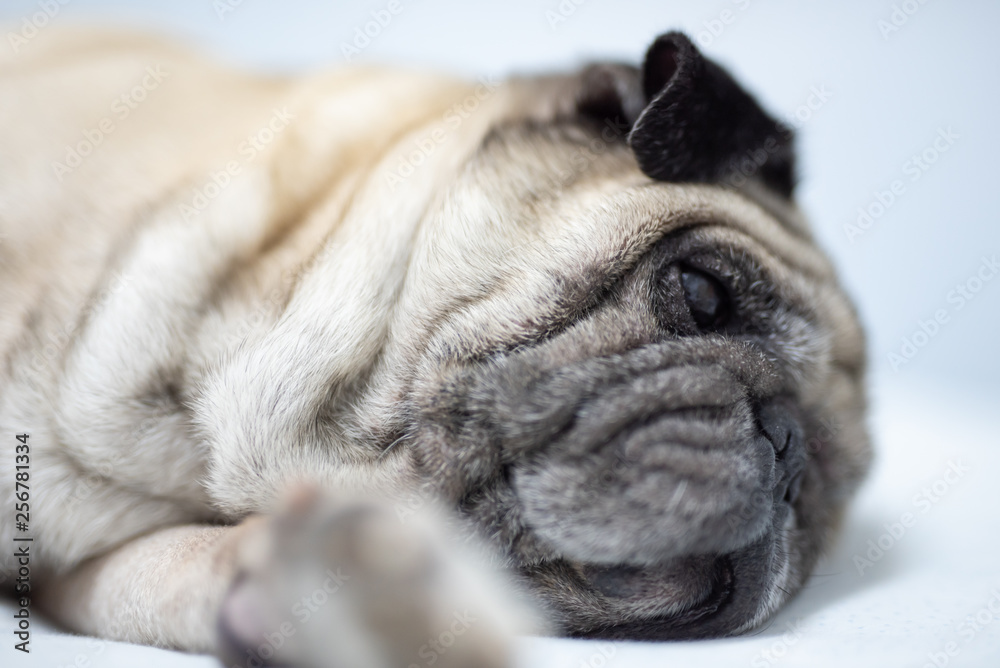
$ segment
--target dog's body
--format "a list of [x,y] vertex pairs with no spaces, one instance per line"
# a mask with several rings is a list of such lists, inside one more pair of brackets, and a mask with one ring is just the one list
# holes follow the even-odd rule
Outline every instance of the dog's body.
[[[25,54],[1,64],[0,261],[0,437],[13,449],[16,433],[29,436],[33,585],[51,613],[79,631],[195,650],[251,649],[292,607],[260,613],[291,588],[290,562],[345,568],[348,585],[316,612],[329,628],[358,624],[375,640],[355,644],[304,631],[272,653],[277,661],[320,662],[335,648],[345,665],[403,665],[456,609],[469,604],[490,622],[472,625],[466,644],[440,657],[447,666],[502,664],[494,629],[512,628],[503,604],[415,577],[405,556],[385,565],[372,552],[409,554],[417,489],[459,511],[459,533],[479,533],[499,564],[516,573],[555,629],[580,636],[691,637],[736,633],[760,623],[804,580],[869,459],[862,418],[863,342],[852,311],[790,202],[785,148],[739,120],[731,153],[767,149],[740,187],[720,186],[726,165],[660,162],[658,155],[682,149],[642,139],[667,121],[653,51],[642,74],[614,65],[566,76],[477,83],[375,69],[355,69],[293,80],[246,77],[150,39],[52,32],[40,35]],[[391,517],[359,522],[349,509],[298,496],[283,522],[267,519],[288,490],[308,482],[336,500],[358,493],[394,495]],[[8,545],[17,532],[12,512],[0,515],[0,537]],[[731,294],[731,319],[719,318],[721,293]],[[400,578],[391,592],[374,587],[388,572]],[[16,502],[11,474],[3,482],[9,509]],[[6,553],[1,567],[13,574],[17,563]]]

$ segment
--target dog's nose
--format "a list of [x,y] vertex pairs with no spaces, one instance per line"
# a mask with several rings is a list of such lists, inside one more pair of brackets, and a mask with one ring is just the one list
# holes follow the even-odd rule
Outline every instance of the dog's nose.
[[775,482],[773,497],[775,502],[794,503],[800,491],[803,472],[806,462],[803,428],[796,408],[791,400],[780,398],[768,402],[759,407],[757,414],[761,430],[771,443],[775,452]]

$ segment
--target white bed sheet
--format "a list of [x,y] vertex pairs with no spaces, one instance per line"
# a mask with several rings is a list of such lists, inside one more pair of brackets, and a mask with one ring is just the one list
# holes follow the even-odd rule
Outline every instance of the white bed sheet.
[[[661,668],[667,666],[729,667],[814,666],[1000,667],[1000,389],[957,387],[882,378],[873,390],[873,428],[879,452],[873,473],[850,512],[844,532],[834,552],[822,562],[804,591],[765,628],[750,636],[726,640],[674,643],[609,643],[527,638],[518,645],[519,665],[525,668]],[[68,635],[37,618],[33,619],[30,656],[13,650],[13,607],[7,601],[0,603],[3,666],[201,668],[219,666],[212,658]],[[881,538],[881,554],[872,550],[870,565],[860,562]],[[895,526],[909,512],[908,526]]]

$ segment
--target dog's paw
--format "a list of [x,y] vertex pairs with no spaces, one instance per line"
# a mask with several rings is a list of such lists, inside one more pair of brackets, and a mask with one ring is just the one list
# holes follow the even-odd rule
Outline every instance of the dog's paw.
[[443,522],[431,520],[432,514],[401,519],[389,504],[371,500],[333,503],[316,493],[300,493],[283,513],[263,521],[248,536],[240,556],[240,571],[221,607],[219,619],[220,655],[226,666],[272,666],[374,668],[406,668],[432,665],[442,668],[496,668],[509,665],[510,647],[515,633],[534,631],[532,617],[499,586],[499,576],[478,565],[476,557],[447,538]]

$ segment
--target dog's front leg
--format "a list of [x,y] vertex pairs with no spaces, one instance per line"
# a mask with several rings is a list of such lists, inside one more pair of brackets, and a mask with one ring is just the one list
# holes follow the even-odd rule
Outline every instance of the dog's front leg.
[[530,629],[526,617],[472,560],[449,548],[440,527],[412,517],[403,522],[386,504],[371,502],[332,503],[316,494],[302,494],[284,513],[272,518],[254,517],[234,527],[185,526],[168,529],[137,539],[64,575],[47,582],[40,599],[44,610],[74,630],[109,638],[217,654],[229,665],[393,667],[432,664],[448,668],[489,668],[507,665],[511,637],[515,631]]
[[89,560],[68,573],[47,578],[39,587],[39,604],[46,613],[72,630],[105,638],[195,651],[212,652],[218,648],[217,618],[220,606],[239,569],[240,554],[244,544],[253,534],[262,532],[267,524],[263,518],[254,517],[232,527],[180,526],[162,530],[133,540],[102,556]]

